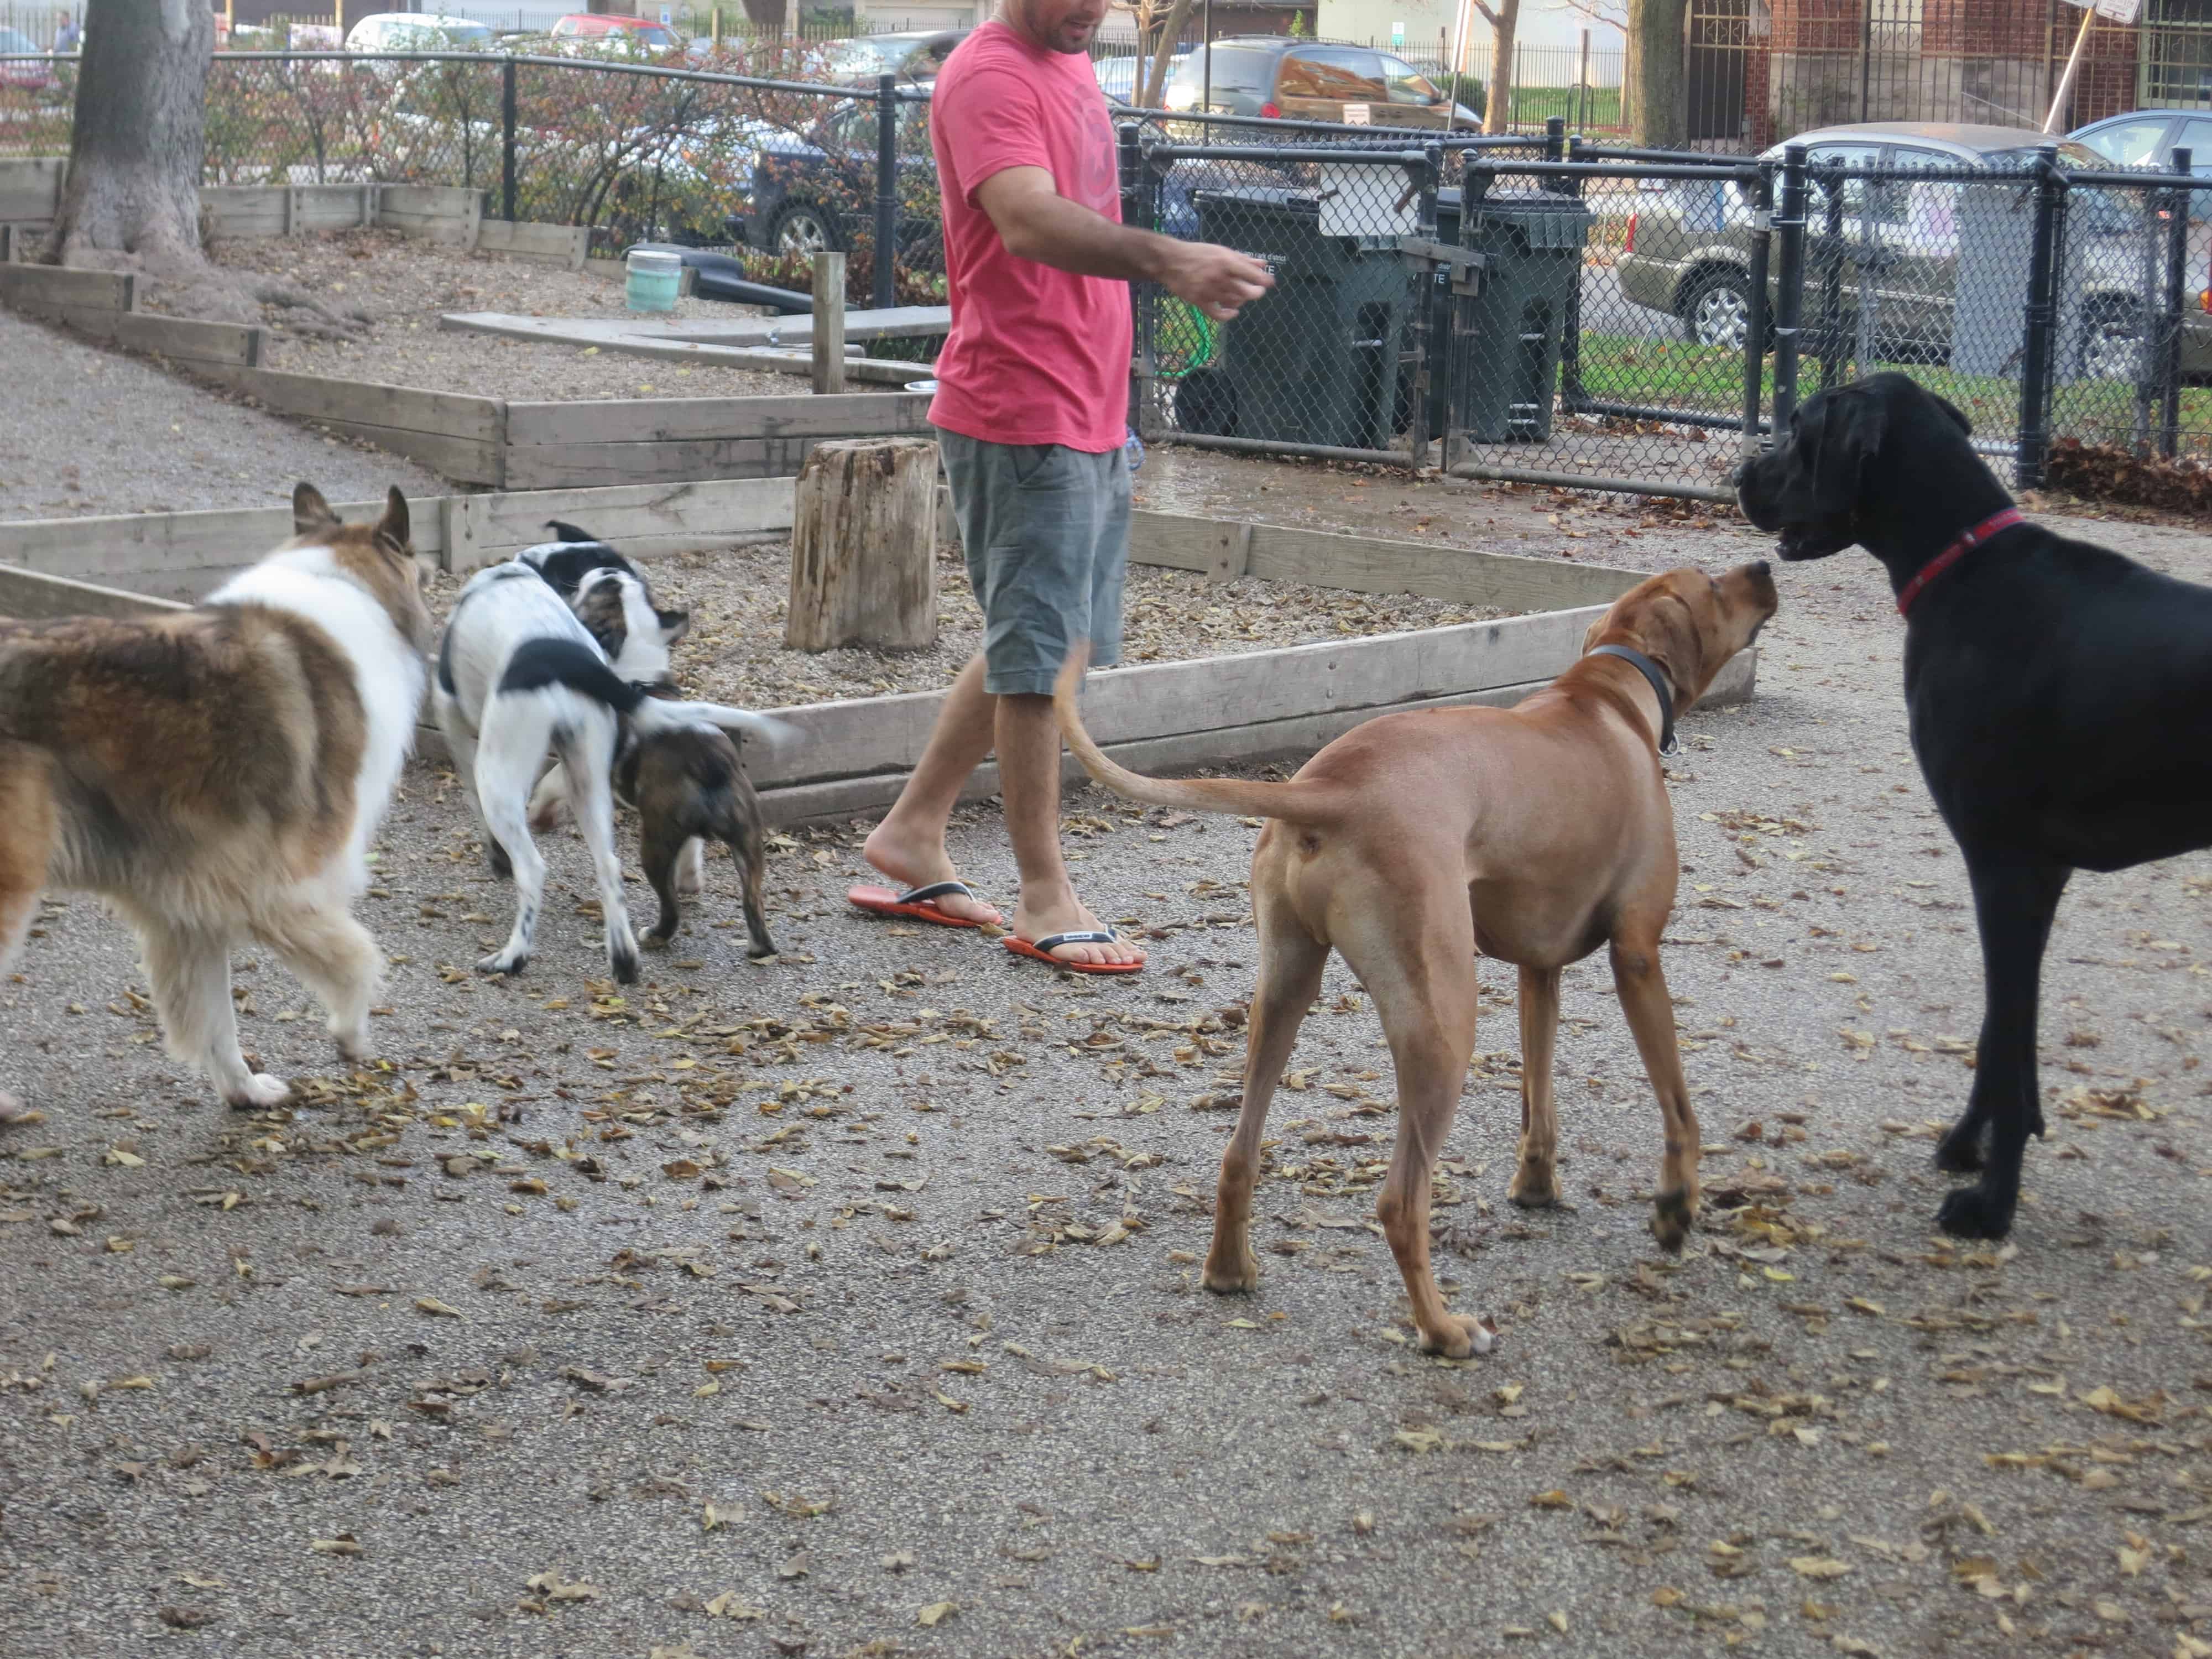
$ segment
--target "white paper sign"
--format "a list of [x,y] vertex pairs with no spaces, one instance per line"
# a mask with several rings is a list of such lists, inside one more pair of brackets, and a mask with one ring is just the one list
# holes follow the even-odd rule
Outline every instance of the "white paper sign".
[[1343,109],[1343,121],[1345,125],[1364,126],[1370,125],[1370,110],[1368,105],[1362,103],[1346,103]]
[[1368,166],[1323,163],[1320,170],[1318,229],[1323,236],[1401,236],[1414,234],[1417,220],[1417,197],[1402,171]]
[[2068,3],[2080,8],[2094,9],[2097,15],[2122,26],[2132,26],[2138,21],[2142,0],[2068,0]]

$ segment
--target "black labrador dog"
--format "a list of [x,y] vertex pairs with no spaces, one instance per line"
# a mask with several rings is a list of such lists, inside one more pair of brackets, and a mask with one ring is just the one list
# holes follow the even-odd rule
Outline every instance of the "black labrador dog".
[[2013,1223],[2027,1137],[2045,1132],[2037,1069],[2039,967],[2058,899],[2075,869],[2111,871],[2212,845],[2212,589],[2166,577],[2106,548],[2055,534],[2023,519],[1969,442],[1966,416],[1902,374],[1887,372],[1812,396],[1794,413],[1784,441],[1739,471],[1738,501],[1753,526],[1778,532],[1783,560],[1820,559],[1857,543],[1887,567],[1905,623],[1905,681],[1911,738],[1932,797],[1965,854],[1984,957],[1985,1010],[1967,1109],[1938,1144],[1937,1167],[1981,1177],[1948,1196],[1938,1219],[1954,1235],[2000,1238]]

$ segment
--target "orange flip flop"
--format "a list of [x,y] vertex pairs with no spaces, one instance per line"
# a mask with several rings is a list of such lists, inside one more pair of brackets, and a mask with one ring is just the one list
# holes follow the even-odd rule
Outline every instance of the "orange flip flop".
[[1017,955],[1042,961],[1054,967],[1080,974],[1103,975],[1124,975],[1142,972],[1146,963],[1096,963],[1065,960],[1050,955],[1054,947],[1066,944],[1110,944],[1117,942],[1115,933],[1106,930],[1079,930],[1050,935],[1032,943],[1009,934],[1001,941],[1006,950]]
[[979,921],[953,916],[932,902],[939,896],[957,893],[979,903],[983,902],[970,887],[960,880],[945,880],[896,893],[886,887],[866,884],[854,886],[848,891],[848,902],[861,910],[875,915],[910,918],[939,926],[970,929],[983,926]]

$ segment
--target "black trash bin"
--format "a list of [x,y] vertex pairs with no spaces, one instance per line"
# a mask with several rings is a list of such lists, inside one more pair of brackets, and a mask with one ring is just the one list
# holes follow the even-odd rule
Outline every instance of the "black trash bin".
[[1476,293],[1461,300],[1452,343],[1450,381],[1454,422],[1473,442],[1542,441],[1550,438],[1565,314],[1579,279],[1592,214],[1579,199],[1539,191],[1493,192],[1462,205],[1462,245],[1488,258]]
[[1399,352],[1413,296],[1406,266],[1395,246],[1366,246],[1360,238],[1322,235],[1316,198],[1282,187],[1249,186],[1194,192],[1200,239],[1243,251],[1267,264],[1277,286],[1225,327],[1218,362],[1180,381],[1176,394],[1177,424],[1188,430],[1291,442],[1377,450],[1391,447],[1399,400]]

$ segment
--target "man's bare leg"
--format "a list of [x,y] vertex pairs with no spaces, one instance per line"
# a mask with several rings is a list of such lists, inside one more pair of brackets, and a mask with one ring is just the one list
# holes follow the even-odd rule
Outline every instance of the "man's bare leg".
[[[984,691],[984,659],[979,654],[966,665],[954,681],[921,759],[890,811],[868,836],[862,849],[868,863],[905,889],[957,878],[957,872],[945,846],[945,830],[962,789],[992,749],[999,699]],[[950,917],[1002,926],[1002,914],[987,903],[966,899],[955,893],[932,901]]]
[[[1076,896],[1061,854],[1059,827],[1060,737],[1049,695],[1009,695],[997,698],[996,738],[1006,818],[1022,883],[1012,927],[1016,936],[1032,942],[1059,933],[1103,929],[1104,926]],[[1051,952],[1058,961],[1088,963],[1139,963],[1145,953],[1119,939],[1111,945],[1067,944]]]

